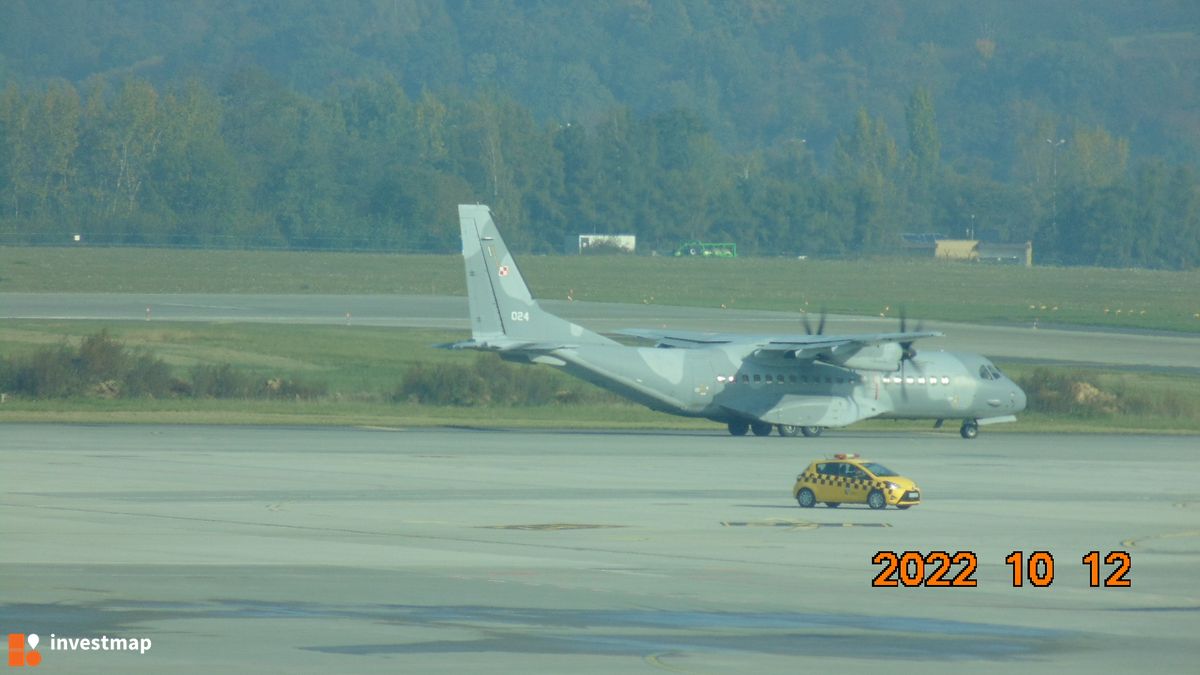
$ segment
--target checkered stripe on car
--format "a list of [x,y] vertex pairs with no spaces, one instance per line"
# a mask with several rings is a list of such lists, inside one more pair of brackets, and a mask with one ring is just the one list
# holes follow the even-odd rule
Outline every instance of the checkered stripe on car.
[[[831,476],[819,474],[805,474],[803,478],[804,482],[820,485],[827,485],[839,487],[864,487],[870,481],[859,479],[848,479],[844,477]],[[873,482],[869,486],[882,490],[886,488],[883,482]]]

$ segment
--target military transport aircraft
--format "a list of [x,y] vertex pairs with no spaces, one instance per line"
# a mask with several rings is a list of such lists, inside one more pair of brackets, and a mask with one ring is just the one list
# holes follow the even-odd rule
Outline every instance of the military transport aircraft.
[[485,205],[459,205],[459,214],[467,281],[472,340],[442,346],[447,348],[495,351],[505,360],[550,365],[657,411],[683,416],[705,418],[726,424],[731,435],[768,436],[775,427],[781,436],[818,436],[825,427],[842,427],[867,418],[934,419],[939,429],[945,419],[962,419],[961,436],[974,439],[981,425],[1013,421],[1026,404],[1025,393],[983,356],[967,353],[915,352],[915,340],[943,335],[939,332],[906,330],[902,320],[899,333],[824,335],[824,316],[814,333],[806,320],[807,334],[766,336],[629,329],[618,334],[654,341],[655,347],[627,346],[549,313],[534,300]]

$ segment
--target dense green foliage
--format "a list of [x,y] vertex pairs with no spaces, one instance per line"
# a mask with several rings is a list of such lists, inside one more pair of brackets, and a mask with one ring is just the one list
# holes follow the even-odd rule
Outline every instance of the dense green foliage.
[[743,253],[837,255],[894,251],[901,232],[975,233],[1004,241],[1033,241],[1038,262],[1191,268],[1200,263],[1199,127],[1195,124],[1200,66],[1200,14],[1188,0],[1148,2],[825,3],[680,1],[583,3],[462,1],[129,3],[11,0],[0,9],[0,242],[61,243],[77,232],[93,243],[354,248],[453,251],[458,247],[454,203],[491,203],[517,250],[556,251],[577,232],[635,233],[641,249],[671,250],[684,239],[735,241]]
[[1157,382],[1147,384],[1145,375],[1061,368],[1036,367],[1016,375],[1015,380],[1028,395],[1028,410],[1032,413],[1090,419],[1110,418],[1122,416],[1169,419],[1196,419],[1200,414],[1200,399],[1185,386],[1179,386],[1187,379],[1159,377]]
[[96,398],[256,398],[294,400],[310,399],[325,395],[326,386],[280,377],[264,378],[228,363],[192,366],[188,379],[175,377],[166,361],[146,351],[132,351],[105,329],[81,338],[76,349],[65,343],[39,348],[24,356],[0,357],[0,392],[31,399]]
[[64,344],[40,348],[24,358],[0,358],[0,392],[34,398],[61,398],[82,396],[117,397],[161,397],[180,394],[185,385],[171,377],[168,366],[161,360],[147,353],[132,353],[105,330],[82,338],[77,349]]
[[504,363],[495,354],[477,354],[473,363],[454,362],[450,363],[415,363],[409,366],[399,387],[391,398],[395,401],[444,406],[518,406],[591,403],[615,403],[617,399],[601,390],[548,368]]

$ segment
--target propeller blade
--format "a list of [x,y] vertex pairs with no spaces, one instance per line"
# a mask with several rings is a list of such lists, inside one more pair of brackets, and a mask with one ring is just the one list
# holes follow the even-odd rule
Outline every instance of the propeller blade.
[[813,328],[807,313],[802,315],[802,319],[806,334],[809,335],[823,335],[826,321],[826,311],[823,307],[820,312],[819,321],[814,334]]
[[[911,361],[917,354],[916,350],[913,348],[914,340],[899,343],[903,350],[901,361],[907,360]],[[903,333],[907,332],[907,323],[906,306],[900,306],[900,332]],[[914,330],[920,333],[923,329],[923,320],[918,320]]]

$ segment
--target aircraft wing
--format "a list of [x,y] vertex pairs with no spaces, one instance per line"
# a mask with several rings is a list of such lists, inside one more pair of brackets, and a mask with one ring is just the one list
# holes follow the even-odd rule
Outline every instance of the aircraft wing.
[[671,331],[648,329],[630,329],[617,332],[621,334],[655,341],[661,346],[696,349],[721,345],[742,346],[752,350],[755,356],[784,358],[805,361],[817,360],[841,366],[871,370],[890,371],[896,369],[913,342],[919,339],[943,336],[942,332],[932,331],[840,335],[791,335],[771,336]]
[[655,341],[662,345],[681,348],[698,348],[741,341],[752,336],[724,334],[705,332],[681,331],[668,331],[652,329],[626,329],[617,331],[616,334]]
[[877,345],[888,343],[908,343],[922,338],[940,337],[945,334],[938,331],[921,331],[915,332],[880,333],[876,334],[856,334],[841,336],[812,335],[798,336],[772,337],[762,349],[787,351],[793,349],[805,349],[844,345],[858,345],[862,346]]

